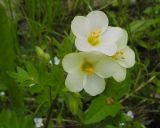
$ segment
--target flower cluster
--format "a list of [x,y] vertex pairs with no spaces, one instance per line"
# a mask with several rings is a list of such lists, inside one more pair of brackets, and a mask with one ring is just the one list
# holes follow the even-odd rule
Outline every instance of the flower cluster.
[[105,78],[113,77],[117,81],[119,82],[124,80],[126,76],[126,68],[129,68],[133,66],[135,62],[135,55],[134,51],[127,46],[128,35],[126,31],[119,27],[114,27],[108,26],[108,19],[106,15],[101,11],[92,11],[86,16],[76,16],[71,23],[71,27],[72,31],[76,38],[75,41],[76,48],[81,52],[67,54],[63,59],[62,64],[64,69],[68,74],[66,79],[65,84],[68,89],[73,92],[79,92],[83,89],[92,96],[94,96],[103,92],[105,88]]
[[40,128],[40,127],[44,126],[43,121],[43,119],[41,118],[34,118],[34,121],[36,128]]

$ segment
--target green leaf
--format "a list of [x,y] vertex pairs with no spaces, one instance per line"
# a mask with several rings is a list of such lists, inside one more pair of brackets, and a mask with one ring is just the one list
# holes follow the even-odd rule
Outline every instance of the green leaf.
[[0,25],[0,77],[1,75],[0,79],[1,83],[0,81],[0,89],[2,89],[6,88],[10,80],[4,80],[9,78],[8,77],[8,76],[6,72],[10,70],[13,70],[15,65],[14,61],[15,59],[14,42],[11,26],[11,22],[10,24],[9,19],[6,14],[5,10],[1,4],[0,5],[0,18],[1,16]]
[[132,41],[135,40],[137,40],[138,41],[139,44],[139,41],[138,39],[142,38],[142,36],[143,38],[145,33],[148,34],[149,30],[150,27],[157,24],[159,20],[157,19],[147,19],[145,20],[138,20],[134,21],[129,24],[129,30],[132,36]]
[[1,70],[9,69],[13,69],[15,56],[14,45],[14,41],[12,33],[11,24],[9,21],[9,19],[6,15],[4,8],[3,8],[0,3],[0,18],[1,16],[0,25],[0,42],[1,40],[0,47],[0,66]]
[[147,28],[156,23],[157,23],[157,20],[153,19],[148,19],[150,20],[140,20],[134,21],[129,24],[130,30],[131,33],[134,34],[141,31],[145,31]]
[[115,127],[111,125],[108,125],[104,128],[115,128]]
[[153,13],[157,14],[157,12],[160,12],[160,6],[158,5],[154,5],[156,6],[148,7],[143,11],[143,12],[148,15],[153,15]]
[[109,80],[106,87],[107,89],[106,90],[106,94],[110,97],[114,97],[112,98],[118,99],[122,98],[126,93],[128,93],[130,87],[132,83],[130,82],[132,82],[131,77],[132,76],[128,73],[127,72],[126,79],[124,81],[120,82],[118,82],[113,79],[109,79]]
[[160,93],[160,79],[156,78],[157,79],[153,79],[155,80],[153,81],[157,88],[156,87],[157,90],[156,91],[159,95]]
[[80,95],[75,93],[66,93],[64,98],[69,110],[70,110],[73,115],[77,115],[79,112],[80,107],[82,103],[81,102]]
[[57,56],[60,58],[62,58],[67,54],[71,52],[72,52],[74,42],[75,38],[72,33],[69,35],[65,36],[65,39],[64,37],[63,41],[61,45],[61,47],[57,45],[60,49],[59,50],[57,53]]
[[89,108],[86,112],[85,114],[84,123],[87,124],[95,123],[99,122],[109,116],[110,116],[114,117],[120,109],[121,105],[118,102],[114,101],[113,104],[107,104],[106,99],[107,101],[107,97],[105,96],[100,96],[98,97],[92,101],[92,102]]
[[33,89],[33,90],[37,90],[39,92],[41,89],[39,85],[39,74],[37,70],[33,65],[34,64],[28,63],[27,66],[27,71],[20,67],[17,67],[17,72],[10,72],[8,73],[11,77],[15,79],[15,81],[19,83],[19,84],[23,86],[32,88],[32,87],[32,86],[36,86],[37,87],[33,87]]
[[33,77],[31,78],[35,81],[38,81],[39,77],[38,71],[37,70],[33,64],[31,63],[27,63],[27,70],[29,75]]
[[22,83],[28,80],[31,80],[31,78],[27,72],[23,69],[21,67],[17,67],[17,73],[15,72],[10,72],[9,75],[17,81],[17,82]]
[[54,95],[56,96],[61,90],[64,86],[64,79],[65,81],[64,75],[64,71],[62,67],[58,65],[59,66],[56,65],[55,64],[51,73],[52,77],[51,76],[51,81],[50,81],[53,86]]
[[3,110],[0,114],[0,128],[34,128],[32,119],[30,117],[22,115],[19,115],[12,111],[6,110],[4,112]]
[[12,108],[14,108],[19,111],[23,110],[23,92],[15,83],[8,75],[7,72],[9,72],[14,71],[15,67],[15,61],[16,57],[15,48],[16,50],[15,46],[17,42],[16,41],[16,26],[13,22],[13,19],[9,19],[11,18],[7,17],[6,12],[2,5],[0,3],[0,18],[1,16],[0,25],[0,82],[0,89],[7,89],[8,94],[9,96],[8,98],[12,104]]
[[30,78],[28,73],[22,68],[21,67],[17,67],[17,72],[25,78]]

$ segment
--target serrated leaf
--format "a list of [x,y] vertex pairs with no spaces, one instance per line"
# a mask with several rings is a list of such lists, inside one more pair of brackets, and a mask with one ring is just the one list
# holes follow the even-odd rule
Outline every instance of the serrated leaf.
[[29,78],[30,78],[29,74],[22,68],[21,67],[17,67],[17,72],[24,77]]
[[99,96],[99,97],[93,100],[88,110],[86,111],[84,121],[85,124],[90,124],[99,122],[109,116],[110,116],[114,117],[120,109],[120,105],[121,106],[118,102],[113,102],[113,104],[107,104],[106,99],[107,101],[107,97],[105,96]]
[[28,80],[31,80],[31,78],[27,72],[23,69],[21,67],[17,67],[17,72],[9,72],[9,75],[13,78],[18,82],[20,83],[24,82]]
[[20,83],[21,83],[27,80],[26,77],[25,77],[18,73],[14,72],[9,72],[10,77],[14,78],[15,80],[16,81]]
[[38,71],[37,70],[33,64],[32,63],[28,63],[27,65],[27,69],[28,73],[33,79],[34,81],[38,81],[39,77]]

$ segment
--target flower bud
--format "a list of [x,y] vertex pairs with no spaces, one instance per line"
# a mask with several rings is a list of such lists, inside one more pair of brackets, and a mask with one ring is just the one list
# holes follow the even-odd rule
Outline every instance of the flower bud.
[[44,52],[43,49],[42,49],[39,47],[37,45],[35,49],[37,54],[39,58],[41,58],[46,61],[49,61],[50,57],[49,54]]

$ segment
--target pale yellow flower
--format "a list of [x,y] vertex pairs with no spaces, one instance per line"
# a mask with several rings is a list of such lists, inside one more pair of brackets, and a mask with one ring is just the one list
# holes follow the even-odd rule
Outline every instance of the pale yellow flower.
[[73,20],[71,26],[72,31],[75,36],[76,36],[75,43],[76,46],[78,50],[88,52],[93,51],[97,51],[105,54],[109,56],[112,56],[117,51],[117,47],[116,42],[117,41],[121,38],[122,38],[123,33],[123,29],[122,29],[119,27],[112,27],[108,26],[108,19],[106,15],[101,11],[91,11],[86,17],[84,16],[76,16]]
[[118,50],[117,48],[117,50],[115,54],[111,57],[109,57],[105,56],[105,59],[103,59],[104,62],[102,63],[111,63],[110,68],[110,69],[114,71],[111,72],[114,72],[113,75],[112,75],[115,80],[119,82],[124,80],[126,76],[126,68],[128,68],[132,67],[135,63],[135,54],[133,50],[129,47],[126,45],[128,40],[128,35],[126,31],[124,31],[123,34],[122,38],[118,41],[116,42]]
[[[109,77],[107,76],[112,76],[113,73],[111,69],[110,71],[109,68],[110,63],[103,63],[103,59],[105,55],[98,52],[81,52],[79,53],[72,53],[68,54],[63,58],[62,63],[64,70],[69,73],[68,74],[67,77],[65,81],[65,84],[68,89],[73,92],[79,92],[83,89],[89,94],[92,96],[94,96],[103,92],[105,88],[105,82],[104,78]],[[108,72],[105,72],[106,71]]]

